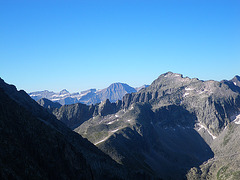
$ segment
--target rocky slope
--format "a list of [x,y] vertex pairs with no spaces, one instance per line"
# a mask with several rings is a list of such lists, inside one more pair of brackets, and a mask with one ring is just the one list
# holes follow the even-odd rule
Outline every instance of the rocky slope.
[[[123,101],[113,104],[108,101],[103,102],[94,106],[86,106],[84,115],[90,113],[88,117],[84,118],[81,114],[82,105],[78,104],[61,107],[62,111],[56,109],[55,114],[59,119],[65,123],[72,119],[78,123],[73,123],[70,127],[83,136],[100,148],[104,152],[111,156],[114,160],[124,165],[134,172],[144,172],[145,175],[166,179],[225,179],[238,178],[240,168],[237,166],[239,161],[238,148],[238,137],[239,131],[237,118],[240,113],[240,89],[237,84],[231,81],[202,81],[195,78],[191,79],[175,73],[169,72],[158,77],[150,86],[135,93],[127,94],[123,97]],[[66,117],[64,121],[62,117]]]
[[0,144],[1,148],[0,155],[0,178],[3,179],[73,179],[93,179],[91,169],[83,155],[74,148],[63,136],[63,135],[50,126],[46,125],[44,122],[33,116],[22,107],[12,100],[0,88],[0,117],[1,121],[0,128]]
[[99,103],[108,99],[112,102],[116,102],[117,100],[121,100],[124,95],[128,93],[136,92],[141,89],[147,87],[147,85],[142,86],[137,88],[136,89],[124,83],[113,83],[107,88],[99,90],[94,89],[86,90],[88,91],[83,91],[80,93],[70,93],[66,90],[65,89],[63,90],[59,93],[50,92],[46,90],[45,91],[41,91],[29,93],[29,94],[33,99],[37,101],[41,99],[42,98],[46,98],[54,102],[57,102],[63,105],[67,105],[77,103],[82,103],[90,105],[93,104]]
[[236,76],[231,80],[229,80],[235,84],[233,85],[240,87],[240,76]]
[[189,171],[187,175],[188,179],[198,179],[221,180],[236,180],[240,179],[240,166],[239,168],[240,160],[240,150],[239,152],[240,146],[239,142],[240,132],[240,115],[238,115],[235,120],[228,125],[221,133],[212,144],[211,147],[213,149],[214,153],[214,157],[205,162],[201,165],[198,167],[194,167]]
[[48,110],[52,111],[57,108],[60,108],[62,105],[56,102],[53,102],[45,98],[41,98],[43,99],[39,99],[37,102],[38,104],[45,108],[50,109]]
[[[187,173],[191,168],[199,166],[206,161],[215,157],[216,149],[214,145],[224,131],[231,123],[236,116],[240,111],[240,94],[237,87],[234,83],[211,81],[203,81],[196,79],[191,79],[175,73],[168,72],[160,76],[148,87],[137,92],[125,95],[122,102],[119,101],[120,108],[112,108],[110,103],[101,103],[95,106],[86,106],[91,109],[91,114],[80,123],[81,125],[74,130],[87,138],[104,152],[108,154],[115,160],[136,172],[144,172],[153,176],[168,179],[173,179],[184,178]],[[101,114],[101,110],[99,111],[99,106],[104,106],[108,107],[105,113]],[[76,121],[81,119],[78,112],[74,116]],[[98,110],[95,114],[95,108]]]
[[98,115],[102,116],[106,116],[106,115],[115,113],[121,108],[122,102],[123,101],[118,101],[115,103],[111,103],[108,99],[103,102],[98,104],[89,106],[84,104],[78,103],[69,105],[65,105],[60,108],[58,108],[52,109],[52,113],[57,117],[57,119],[66,124],[69,128],[73,129],[81,125],[82,123],[91,118]]
[[46,110],[39,105],[23,91],[19,91],[12,85],[8,85],[0,78],[0,144],[1,148],[0,153],[0,178],[3,179],[85,179],[126,179],[133,177],[125,168],[115,162],[108,156],[103,153],[91,143],[69,129]]

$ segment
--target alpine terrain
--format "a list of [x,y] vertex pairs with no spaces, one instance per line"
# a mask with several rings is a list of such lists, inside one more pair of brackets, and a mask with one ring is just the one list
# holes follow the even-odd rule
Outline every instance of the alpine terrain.
[[[120,84],[114,84],[105,90],[101,90],[101,96],[96,96],[97,92],[93,90],[98,103],[91,103],[95,100],[91,97],[82,103],[63,105],[45,98],[35,101],[23,91],[19,91],[12,85],[8,85],[0,78],[0,143],[1,147],[0,156],[0,179],[28,179],[33,177],[37,179],[177,179],[211,179],[215,180],[228,179],[240,179],[240,95],[239,76],[235,76],[232,80],[224,80],[220,82],[211,80],[203,81],[196,78],[189,78],[179,74],[168,72],[161,75],[148,86],[130,93],[116,93],[120,89],[127,89],[127,86]],[[58,96],[64,96],[68,91],[62,91]],[[100,101],[100,97],[106,97]],[[124,97],[119,100],[120,95]]]
[[169,72],[159,76],[150,86],[133,93],[125,95],[122,100],[112,103],[108,100],[90,106],[78,103],[54,108],[50,111],[61,121],[76,132],[82,135],[117,162],[133,172],[141,172],[147,175],[155,178],[170,179],[240,179],[240,168],[239,164],[240,160],[239,146],[240,122],[240,88],[238,85],[238,76],[229,81],[225,80],[220,82],[214,81],[204,81],[194,78],[192,79],[176,73]]

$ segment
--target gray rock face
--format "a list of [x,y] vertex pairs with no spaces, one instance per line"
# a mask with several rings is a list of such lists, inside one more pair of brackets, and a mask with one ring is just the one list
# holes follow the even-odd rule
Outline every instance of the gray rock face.
[[240,86],[240,76],[236,76],[231,80],[230,81],[234,83],[234,85],[238,86],[239,88]]
[[[151,85],[137,92],[127,94],[123,97],[123,101],[113,104],[108,101],[103,102],[92,107],[90,118],[85,118],[81,124],[73,130],[82,135],[115,160],[135,172],[142,172],[146,175],[157,178],[170,179],[186,178],[191,179],[239,179],[240,169],[238,165],[240,161],[239,152],[239,143],[240,105],[240,91],[236,81],[202,81],[195,78],[191,79],[175,73],[169,72],[159,76]],[[74,117],[77,123],[80,120],[75,113]],[[88,110],[89,111],[90,106],[86,106]]]
[[57,117],[57,119],[66,124],[69,128],[74,129],[82,124],[82,123],[91,118],[98,115],[102,116],[106,116],[106,115],[115,113],[121,108],[122,102],[120,101],[115,102],[117,103],[111,103],[108,99],[103,102],[98,104],[89,106],[84,104],[78,103],[70,105],[65,105],[60,108],[58,108],[52,109],[52,113]]
[[239,151],[240,147],[239,141],[240,133],[240,128],[239,121],[240,116],[238,116],[237,121],[233,122],[230,123],[220,134],[216,140],[212,143],[211,147],[214,152],[214,157],[210,159],[198,167],[194,167],[189,171],[187,175],[188,179],[220,179],[229,180],[236,179],[236,180],[240,179],[240,166],[239,168],[240,160],[240,155]]
[[197,79],[183,78],[182,75],[169,72],[170,73],[163,74],[148,87],[144,90],[139,92],[126,95],[123,99],[123,105],[126,109],[132,104],[139,102],[145,102],[150,103],[153,107],[153,109],[157,109],[165,106],[174,105],[183,107],[190,112],[196,114],[196,121],[207,127],[210,132],[214,135],[218,135],[221,130],[231,121],[230,117],[238,111],[240,106],[240,98],[239,93],[234,91],[226,84],[214,81],[201,81]]
[[37,101],[37,103],[43,107],[49,109],[51,111],[57,108],[60,108],[62,105],[56,102],[53,102],[45,98],[43,98]]
[[93,113],[93,117],[83,122],[75,131],[87,138],[104,152],[108,154],[115,160],[136,172],[141,171],[153,176],[169,179],[170,178],[176,179],[180,177],[184,178],[188,171],[193,167],[197,167],[207,160],[213,158],[214,154],[211,148],[213,144],[223,131],[232,122],[232,117],[240,112],[240,93],[229,84],[225,82],[209,81],[202,81],[195,78],[191,79],[175,73],[169,72],[160,76],[149,86],[137,92],[124,95],[121,107],[115,114],[109,102],[105,102],[108,108],[98,108],[101,109],[106,109],[105,113]]
[[125,168],[118,164],[88,141],[69,129],[46,110],[39,105],[23,91],[17,91],[13,85],[8,85],[0,78],[0,144],[1,148],[0,155],[0,179],[71,179],[127,179],[133,177],[131,173],[130,175]]

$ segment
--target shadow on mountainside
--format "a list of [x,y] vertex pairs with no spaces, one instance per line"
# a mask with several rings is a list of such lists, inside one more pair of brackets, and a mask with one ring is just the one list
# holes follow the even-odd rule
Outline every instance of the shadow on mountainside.
[[106,142],[99,145],[98,147],[117,161],[125,165],[128,169],[132,169],[133,171],[144,172],[165,179],[185,179],[185,176],[192,167],[196,167],[214,156],[213,152],[209,146],[194,128],[194,124],[196,120],[196,116],[182,107],[174,105],[160,108],[153,112],[149,104],[143,103],[145,104],[138,104],[135,108],[136,115],[135,113],[136,124],[133,126],[127,127],[123,129],[118,133],[110,137]]

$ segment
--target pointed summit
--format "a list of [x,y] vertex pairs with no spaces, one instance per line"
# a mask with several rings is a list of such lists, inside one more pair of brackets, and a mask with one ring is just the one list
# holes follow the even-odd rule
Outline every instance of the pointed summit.
[[236,75],[232,80],[229,80],[234,83],[235,86],[239,86],[240,88],[240,76]]
[[66,89],[62,89],[64,90],[60,91],[60,95],[66,94],[70,94],[69,93]]

